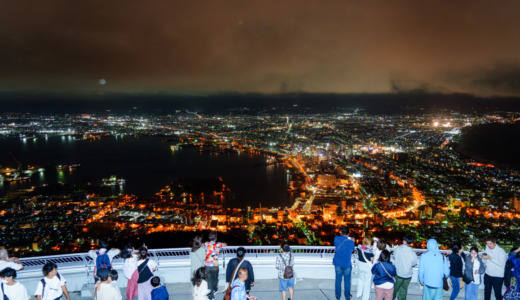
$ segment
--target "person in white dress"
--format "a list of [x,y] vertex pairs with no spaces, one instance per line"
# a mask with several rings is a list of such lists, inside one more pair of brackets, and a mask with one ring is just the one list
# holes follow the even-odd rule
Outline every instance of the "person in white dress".
[[194,276],[192,280],[193,288],[193,299],[196,300],[207,300],[209,299],[208,294],[212,291],[208,288],[208,284],[206,280],[205,281],[206,276],[206,272],[205,267],[201,267],[195,271]]

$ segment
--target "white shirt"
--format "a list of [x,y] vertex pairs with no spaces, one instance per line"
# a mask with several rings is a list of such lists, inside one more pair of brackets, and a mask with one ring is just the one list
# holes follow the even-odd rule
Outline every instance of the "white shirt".
[[8,267],[13,269],[17,271],[21,269],[22,267],[22,265],[14,262],[8,261],[6,261],[0,260],[0,271]]
[[506,252],[500,247],[497,244],[494,249],[490,249],[490,248],[486,246],[485,253],[492,257],[492,260],[485,259],[483,260],[486,267],[486,271],[485,272],[488,276],[504,278],[505,265],[507,261],[508,257]]
[[475,259],[473,263],[473,279],[474,279],[473,283],[477,285],[479,285],[481,280],[480,279],[480,275],[482,274],[476,274],[475,272],[479,270],[480,266],[480,263],[478,259]]
[[210,291],[208,287],[207,281],[203,280],[202,281],[200,285],[201,286],[194,285],[193,292],[194,298],[192,299],[197,300],[205,300],[209,299],[207,295],[211,292]]
[[29,298],[26,288],[21,283],[17,282],[15,284],[10,286],[6,284],[3,284],[3,287],[5,295],[10,299],[8,300],[28,300]]
[[125,278],[130,279],[137,268],[137,259],[133,256],[130,257],[124,260],[123,271]]
[[[45,281],[45,291],[44,289],[42,300],[53,300],[57,298],[62,296],[63,292],[62,288],[66,283],[65,278],[60,273],[61,280],[55,275],[51,280],[44,276],[43,280]],[[43,285],[41,280],[39,280],[38,285],[35,292],[34,296],[40,295],[41,297],[42,293]]]
[[95,300],[122,300],[122,297],[119,288],[118,288],[114,285],[110,283],[100,283],[99,288],[99,290],[95,291]]

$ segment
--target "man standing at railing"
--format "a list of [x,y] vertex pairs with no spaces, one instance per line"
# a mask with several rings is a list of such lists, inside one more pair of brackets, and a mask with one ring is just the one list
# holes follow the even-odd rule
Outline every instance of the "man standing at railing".
[[7,250],[3,249],[0,249],[0,271],[8,267],[13,269],[16,271],[22,270],[24,268],[22,264],[18,258],[14,257],[9,257],[8,254]]
[[218,291],[218,272],[219,274],[218,258],[222,247],[228,246],[224,243],[217,242],[217,232],[215,231],[210,232],[208,237],[209,241],[204,244],[206,251],[205,263],[207,274],[207,279],[208,287],[212,292],[207,296],[211,299],[215,298],[214,297],[214,293]]
[[342,278],[344,281],[344,292],[346,300],[351,299],[351,278],[352,266],[351,259],[352,253],[355,249],[355,245],[353,239],[349,235],[349,231],[348,227],[342,227],[341,230],[341,235],[335,237],[334,241],[335,249],[335,254],[333,259],[333,263],[335,267],[335,272],[336,276],[335,281],[335,291],[336,299],[341,299],[341,286]]
[[394,263],[397,272],[396,281],[394,286],[393,299],[395,299],[397,295],[399,300],[406,300],[409,284],[412,278],[413,272],[413,267],[417,266],[418,262],[417,255],[410,246],[414,241],[413,236],[407,234],[403,238],[403,244],[395,248],[393,255]]

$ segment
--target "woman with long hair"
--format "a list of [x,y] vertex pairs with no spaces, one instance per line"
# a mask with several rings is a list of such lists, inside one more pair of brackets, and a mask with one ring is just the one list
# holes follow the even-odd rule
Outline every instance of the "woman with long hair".
[[142,244],[144,245],[139,249],[137,265],[138,277],[138,296],[139,300],[151,300],[151,292],[153,288],[150,281],[153,276],[153,272],[157,269],[157,263],[153,260],[148,257],[148,253],[146,245]]
[[202,247],[203,243],[202,242],[202,235],[198,235],[193,238],[192,244],[192,248],[190,252],[190,256],[191,268],[190,278],[193,278],[196,271],[200,268],[206,265],[205,264],[206,251],[204,247]]
[[134,253],[135,251],[131,244],[128,244],[122,249],[120,257],[124,259],[123,272],[125,277],[128,281],[126,291],[126,296],[127,300],[132,300],[133,298],[138,296],[138,282],[139,274],[137,270],[137,255]]

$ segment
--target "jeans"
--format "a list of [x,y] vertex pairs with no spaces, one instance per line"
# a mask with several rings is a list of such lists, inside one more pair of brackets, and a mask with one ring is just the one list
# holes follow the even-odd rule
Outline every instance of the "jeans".
[[443,289],[442,287],[436,288],[429,287],[425,285],[424,284],[423,293],[423,300],[442,300],[443,298]]
[[502,286],[504,278],[502,277],[493,277],[486,274],[485,273],[484,278],[485,300],[490,300],[491,298],[491,290],[494,289],[494,292],[496,300],[502,300]]
[[214,292],[217,291],[218,287],[218,279],[219,267],[209,266],[206,269],[207,275],[206,280],[208,284],[208,288],[211,291],[208,295],[209,298],[212,299],[214,298]]
[[460,278],[456,277],[450,275],[450,277],[452,284],[453,289],[450,298],[450,300],[454,300],[458,296],[460,289]]
[[359,271],[358,278],[357,295],[356,293],[357,298],[363,297],[360,299],[362,300],[368,300],[370,297],[370,289],[372,281],[371,265],[367,263],[363,262],[359,262]]
[[409,285],[411,281],[411,278],[402,278],[398,276],[395,277],[396,281],[394,286],[393,299],[395,299],[397,295],[399,300],[406,300],[407,298],[407,293]]
[[479,285],[476,284],[472,282],[468,284],[466,284],[465,289],[465,300],[471,300],[478,299],[478,291]]
[[350,293],[351,289],[351,276],[352,266],[345,267],[335,266],[336,279],[335,280],[335,293],[336,299],[341,299],[341,282],[343,278],[344,280],[344,293],[346,300],[350,299],[351,295]]

